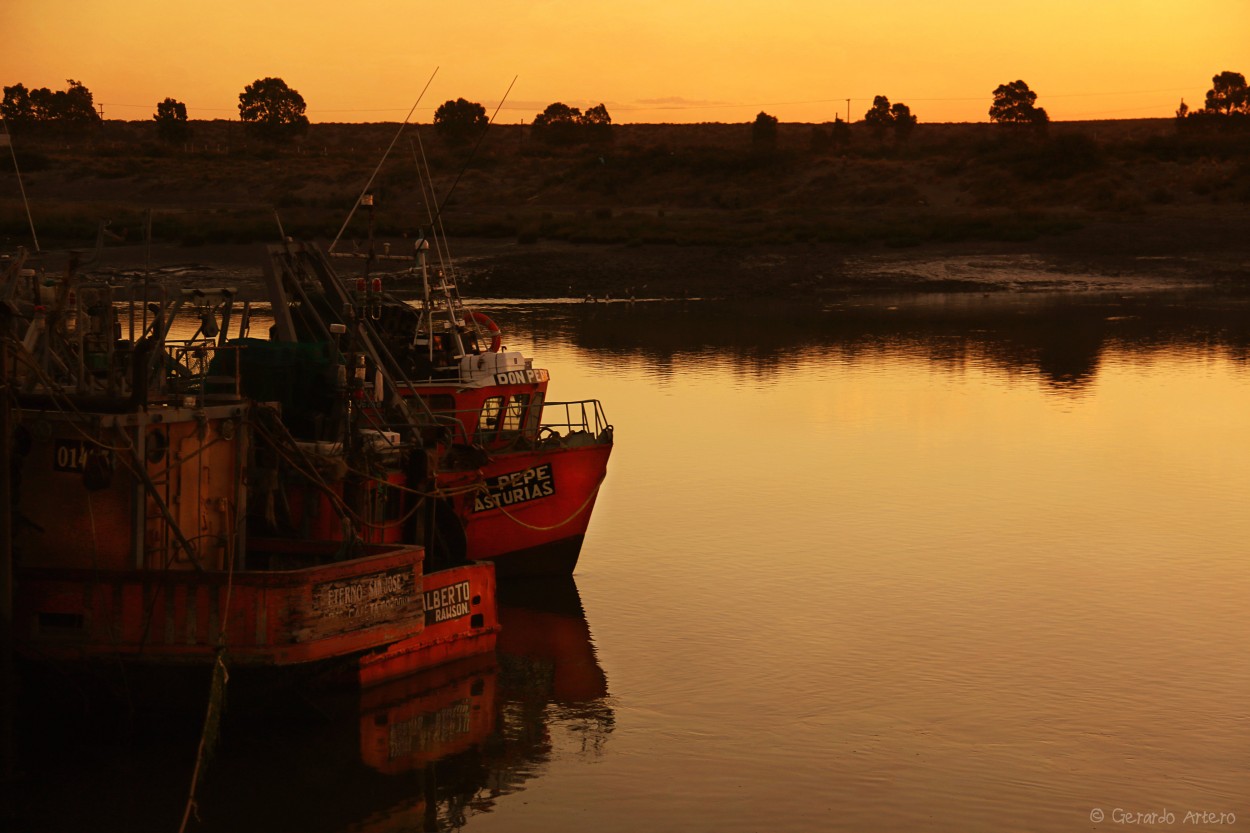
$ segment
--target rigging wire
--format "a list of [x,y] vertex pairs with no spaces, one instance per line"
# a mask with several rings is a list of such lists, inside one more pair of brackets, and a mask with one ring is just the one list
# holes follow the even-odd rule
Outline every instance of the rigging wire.
[[11,135],[6,121],[0,113],[0,125],[3,129],[4,142],[9,148],[16,178],[18,183],[30,230],[35,252],[41,252],[30,207],[18,164],[15,148],[12,143]]
[[360,202],[368,191],[390,152],[406,127],[437,73],[440,68],[436,67],[392,139],[389,145],[369,178],[339,231],[327,250],[332,253],[359,206]]
[[444,208],[470,164],[475,159],[490,126],[494,121],[507,99],[519,76],[515,76],[512,80],[487,124],[479,136],[478,140],[455,179],[444,196],[442,201],[438,204],[436,211],[436,219],[441,219]]
[[[434,250],[440,274],[440,283],[453,308],[458,309],[463,306],[458,290],[458,277],[451,254],[441,214],[436,215],[432,206],[437,202],[432,173],[425,153],[420,131],[416,131],[417,147],[410,146],[414,159],[414,166],[417,170],[419,186],[427,211],[427,218],[434,243]],[[427,329],[432,329],[433,309],[429,299],[427,290],[426,314],[427,320]],[[448,280],[455,293],[454,298],[447,292]],[[477,334],[477,322],[473,321],[474,330]],[[417,148],[421,151],[419,161],[417,155]],[[434,348],[431,341],[431,353]]]
[[[434,239],[435,253],[441,273],[446,278],[440,281],[446,294],[447,281],[451,280],[451,287],[456,288],[454,299],[450,299],[453,311],[463,306],[458,291],[458,280],[451,257],[443,220],[443,210],[470,164],[476,157],[489,130],[507,99],[519,76],[514,76],[488,122],[479,135],[475,144],[441,202],[438,201],[430,168],[425,152],[420,130],[416,130],[417,144],[420,150],[420,162],[417,155],[410,142],[423,200],[426,205],[431,235]],[[470,318],[476,336],[481,336],[477,321]],[[432,312],[427,304],[426,316],[432,316]]]

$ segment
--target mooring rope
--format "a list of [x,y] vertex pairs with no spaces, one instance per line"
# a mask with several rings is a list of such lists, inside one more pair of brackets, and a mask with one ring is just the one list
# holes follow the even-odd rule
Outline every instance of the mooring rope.
[[565,526],[584,511],[594,499],[606,476],[605,472],[583,503],[565,520],[551,526],[541,526],[530,524],[516,517],[502,506],[499,507],[502,513],[516,524],[534,531],[549,531]]
[[[193,814],[199,821],[197,795],[201,777],[201,771],[212,756],[219,738],[229,674],[225,661],[230,621],[230,606],[233,586],[236,549],[233,540],[226,536],[227,575],[224,606],[211,675],[208,700],[186,804],[178,833],[184,833]],[[238,506],[230,502],[227,506],[227,521],[231,521],[231,516],[237,517]]]

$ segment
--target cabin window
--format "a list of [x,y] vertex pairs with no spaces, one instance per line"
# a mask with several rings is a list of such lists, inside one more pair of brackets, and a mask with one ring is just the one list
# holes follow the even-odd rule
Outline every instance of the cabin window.
[[484,401],[477,427],[477,442],[484,442],[492,440],[500,428],[503,417],[504,404],[505,398],[501,396],[493,396]]
[[512,396],[504,415],[502,429],[508,432],[517,432],[521,430],[526,413],[530,398],[528,394],[517,394]]

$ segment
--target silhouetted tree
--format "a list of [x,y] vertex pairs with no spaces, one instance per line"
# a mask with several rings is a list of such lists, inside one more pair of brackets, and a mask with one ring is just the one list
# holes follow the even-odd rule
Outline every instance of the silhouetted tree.
[[1237,113],[1250,113],[1250,92],[1247,88],[1246,79],[1242,73],[1225,71],[1213,77],[1213,87],[1206,93],[1205,109],[1210,112],[1226,115]]
[[989,110],[990,121],[998,123],[1021,126],[1029,126],[1042,129],[1049,123],[1049,117],[1045,109],[1035,106],[1037,96],[1022,79],[997,86],[993,94],[993,102]]
[[30,93],[30,102],[35,121],[44,122],[49,122],[53,120],[57,111],[56,94],[48,88],[32,89]]
[[38,123],[74,128],[79,128],[100,123],[101,118],[94,105],[92,93],[80,82],[69,78],[67,90],[53,91],[45,87],[28,91],[21,83],[4,88],[4,98],[0,108],[9,125],[19,127]]
[[1178,131],[1191,131],[1197,129],[1205,116],[1209,115],[1207,111],[1200,109],[1192,111],[1182,98],[1175,114],[1175,123]]
[[481,104],[459,98],[454,101],[450,100],[439,106],[434,115],[433,124],[437,133],[450,144],[466,144],[479,136],[489,124],[485,109]]
[[535,137],[550,144],[561,145],[610,141],[612,137],[612,119],[605,105],[601,103],[589,108],[584,114],[580,109],[557,102],[550,105],[534,119],[533,130]]
[[153,118],[157,125],[158,135],[163,141],[175,144],[185,141],[190,134],[190,127],[188,123],[185,104],[170,97],[158,103]]
[[757,116],[752,126],[752,146],[756,151],[770,152],[776,149],[777,144],[778,122],[777,118],[761,111]]
[[1178,130],[1191,131],[1227,130],[1250,127],[1250,91],[1247,87],[1245,78],[1240,72],[1224,71],[1212,77],[1212,88],[1206,93],[1205,107],[1191,110],[1183,101],[1175,114]]
[[612,136],[611,126],[612,122],[611,117],[605,105],[602,103],[590,108],[579,118],[586,140],[593,142],[608,141]]
[[45,120],[67,124],[95,124],[102,120],[94,105],[92,93],[82,83],[69,78],[66,90],[53,92],[43,88],[32,92],[32,99],[36,104],[37,113],[42,109]]
[[895,102],[890,109],[893,120],[893,126],[896,139],[902,141],[907,139],[917,124],[918,120],[907,105],[901,102]]
[[11,129],[21,127],[35,120],[33,103],[31,102],[29,92],[23,84],[19,83],[14,85],[3,87],[4,97],[0,105],[0,112]]
[[579,108],[570,107],[562,103],[557,102],[549,105],[543,112],[535,117],[533,124],[533,131],[536,137],[550,144],[574,144],[578,139],[581,112]]
[[865,122],[876,137],[881,138],[887,130],[892,129],[897,140],[901,141],[907,139],[918,121],[906,104],[899,102],[892,105],[886,96],[879,95],[874,97],[873,105],[865,114]]
[[878,95],[874,97],[872,106],[865,114],[864,120],[874,134],[879,137],[883,136],[886,131],[893,123],[893,115],[890,108],[890,102],[886,96]]
[[304,99],[297,91],[291,88],[280,78],[267,77],[248,84],[239,96],[240,119],[251,134],[267,141],[279,141],[288,140],[303,133],[310,123],[305,114],[306,106]]

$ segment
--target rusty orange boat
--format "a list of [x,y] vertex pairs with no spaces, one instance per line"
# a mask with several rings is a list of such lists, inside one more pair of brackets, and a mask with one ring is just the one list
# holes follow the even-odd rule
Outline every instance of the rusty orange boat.
[[[385,493],[399,487],[416,497],[432,488],[415,477],[403,487],[388,462],[361,445],[350,446],[336,468],[323,468],[315,450],[293,436],[274,407],[243,394],[238,376],[217,376],[213,356],[225,351],[233,291],[185,291],[143,303],[114,299],[114,287],[74,277],[49,278],[14,261],[5,275],[1,371],[16,408],[5,414],[13,439],[10,449],[15,645],[21,656],[52,661],[122,662],[156,666],[209,665],[224,658],[235,667],[277,667],[348,663],[363,684],[494,649],[498,627],[493,566],[465,561],[432,563],[422,542],[433,514],[429,501],[413,500],[407,517],[397,517]],[[327,497],[324,503],[306,501],[301,522],[266,526],[264,520],[292,495]],[[188,339],[170,337],[175,317],[198,309],[202,324]],[[350,415],[350,402],[330,405]],[[317,534],[329,523],[335,536]]]
[[[614,430],[598,400],[547,401],[549,372],[518,351],[505,349],[500,328],[485,314],[468,308],[460,298],[449,262],[433,272],[425,260],[430,243],[419,238],[410,255],[394,255],[410,264],[384,278],[369,270],[393,256],[367,252],[364,276],[350,283],[338,275],[327,256],[313,245],[291,241],[270,247],[266,279],[274,320],[269,340],[247,339],[240,357],[244,389],[255,397],[280,399],[284,418],[327,412],[315,403],[326,386],[348,389],[357,431],[346,440],[370,444],[375,460],[389,455],[396,462],[382,488],[398,516],[406,516],[413,500],[403,484],[429,478],[428,521],[422,541],[437,559],[491,560],[500,577],[569,576],[575,568],[614,443]],[[301,419],[293,434],[318,448],[324,466],[346,448],[333,419]],[[294,356],[323,355],[324,366],[319,377],[294,380],[289,371],[302,363]],[[414,530],[395,527],[392,541],[417,541]],[[313,505],[337,499],[325,493],[307,498]],[[400,297],[387,286],[405,287],[411,298]],[[324,526],[321,536],[333,536],[336,530]]]

